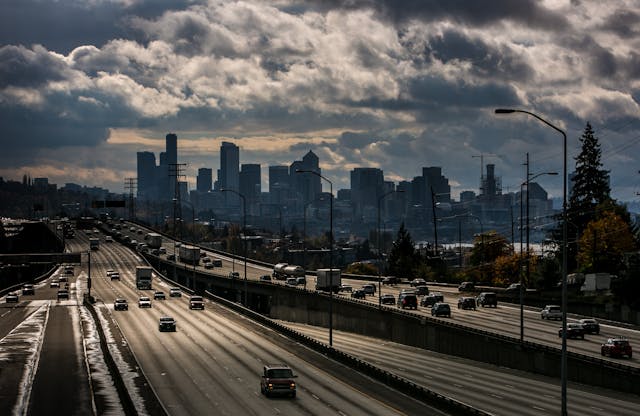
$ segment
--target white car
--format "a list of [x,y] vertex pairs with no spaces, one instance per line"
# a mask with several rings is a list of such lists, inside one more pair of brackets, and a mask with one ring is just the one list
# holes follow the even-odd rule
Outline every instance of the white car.
[[150,298],[146,296],[143,296],[139,298],[138,304],[139,308],[151,308],[151,300]]
[[544,309],[542,309],[541,314],[541,319],[546,319],[561,320],[562,318],[562,314],[561,307],[557,305],[546,305]]

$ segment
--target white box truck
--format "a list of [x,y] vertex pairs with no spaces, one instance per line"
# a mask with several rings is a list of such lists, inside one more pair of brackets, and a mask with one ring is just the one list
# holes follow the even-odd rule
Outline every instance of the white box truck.
[[341,273],[340,269],[318,269],[316,273],[316,290],[323,291],[332,291],[337,294],[341,285]]
[[179,248],[179,261],[189,264],[194,265],[198,265],[200,260],[200,248],[198,247],[186,245],[181,245]]
[[148,233],[146,239],[148,247],[154,249],[159,249],[162,245],[162,237],[160,234],[156,233]]
[[136,266],[136,286],[138,290],[148,290],[152,289],[152,279],[153,269],[148,266]]

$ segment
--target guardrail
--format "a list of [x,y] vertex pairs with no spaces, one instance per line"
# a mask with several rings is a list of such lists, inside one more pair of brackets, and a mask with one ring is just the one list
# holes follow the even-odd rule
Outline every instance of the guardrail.
[[[4,296],[9,293],[19,289],[26,283],[24,282],[17,284],[0,290],[0,296]],[[35,278],[35,279],[32,280],[37,283],[50,277],[59,266],[55,265],[57,266],[54,266],[49,270],[45,273]]]

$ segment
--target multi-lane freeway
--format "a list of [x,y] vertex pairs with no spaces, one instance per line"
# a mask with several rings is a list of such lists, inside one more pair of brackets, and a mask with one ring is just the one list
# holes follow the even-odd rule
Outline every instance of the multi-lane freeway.
[[[145,264],[137,253],[117,243],[107,243],[91,254],[92,295],[97,299],[96,306],[111,337],[111,342],[123,357],[132,352],[166,412],[170,414],[331,414],[439,414],[436,410],[360,375],[208,300],[204,311],[188,310],[188,292],[179,298],[152,301],[152,309],[138,309],[137,300],[142,294],[153,297],[153,291],[138,291],[135,287],[135,266]],[[120,412],[115,393],[108,388],[108,375],[101,374],[100,360],[90,359],[92,328],[77,299],[86,289],[88,268],[85,262],[82,268],[77,267],[70,283],[72,294],[70,301],[56,300],[56,289],[49,289],[49,280],[59,278],[58,273],[37,287],[35,296],[22,296],[18,305],[0,303],[0,346],[13,345],[14,350],[27,349],[20,371],[6,363],[19,354],[0,348],[0,388],[5,410],[15,410],[22,400],[22,409],[31,409],[31,414],[46,413],[46,407],[75,390],[74,400],[66,401],[67,413],[94,413],[96,408]],[[335,331],[334,347],[433,390],[489,413],[535,415],[557,413],[560,399],[558,380],[509,370],[374,339]],[[636,414],[640,397],[594,388],[569,384],[569,408],[571,412],[596,415],[614,408],[617,415]],[[461,311],[455,309],[451,320],[457,323],[512,336],[519,335],[519,310],[516,305],[501,305],[496,308]],[[260,394],[259,377],[262,366],[271,363],[288,363],[297,375],[298,394],[295,399],[269,399]],[[525,316],[526,340],[558,347],[557,323],[541,321],[538,312],[530,311]],[[569,340],[570,350],[598,356],[600,343],[607,335],[626,335],[635,347],[640,339],[637,332],[603,324],[600,336],[587,335],[587,340]],[[327,329],[289,323],[295,329],[326,342]],[[215,255],[223,260],[223,267],[211,271],[223,275],[242,267],[242,263],[227,257]],[[161,316],[171,316],[177,320],[177,332],[158,332],[158,321]],[[82,232],[75,239],[67,241],[70,251],[88,251],[89,240]],[[270,273],[270,269],[248,263],[247,276],[251,280]],[[15,335],[27,331],[38,347],[29,349],[17,343]],[[113,300],[123,297],[129,301],[129,311],[114,311]],[[57,386],[54,380],[61,374],[72,374],[68,388]],[[454,289],[439,288],[454,306],[459,295]],[[155,279],[154,289],[169,293],[170,283]],[[30,365],[34,368],[26,393],[22,383]],[[145,413],[145,401],[132,392],[138,410]],[[121,278],[113,281],[107,277],[107,269],[119,270]],[[383,291],[396,295],[403,286],[384,287]],[[174,243],[166,238],[163,243],[169,254],[173,253]],[[429,314],[429,309],[419,307],[418,314]],[[636,357],[623,363],[638,365]],[[366,300],[377,304],[377,295]],[[362,282],[349,281],[355,288]]]

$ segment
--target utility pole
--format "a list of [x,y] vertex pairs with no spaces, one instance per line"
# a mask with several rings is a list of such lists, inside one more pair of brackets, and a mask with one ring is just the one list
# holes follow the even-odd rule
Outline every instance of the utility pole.
[[128,206],[129,218],[130,220],[135,219],[136,215],[135,214],[135,204],[134,193],[137,187],[137,177],[131,177],[129,178],[125,178],[125,186],[124,184],[125,190],[129,190],[129,208]]
[[187,163],[176,163],[174,164],[169,164],[169,177],[173,178],[174,182],[173,215],[173,232],[174,238],[176,235],[176,229],[177,219],[182,218],[181,207],[180,191],[179,186],[180,178],[184,176],[183,171]]
[[437,246],[438,244],[437,230],[436,205],[436,195],[432,186],[430,186],[431,197],[432,207],[433,220],[434,232],[434,257],[438,256]]

